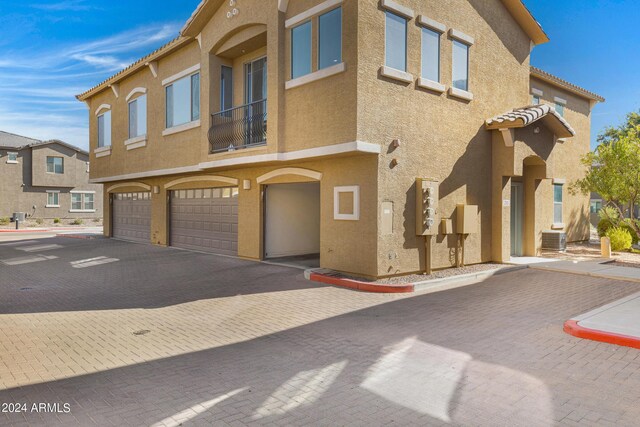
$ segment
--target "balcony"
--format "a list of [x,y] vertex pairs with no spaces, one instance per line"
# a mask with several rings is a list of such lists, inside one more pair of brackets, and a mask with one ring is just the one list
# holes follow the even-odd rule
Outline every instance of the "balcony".
[[210,153],[230,152],[235,150],[254,147],[266,144],[267,128],[267,100],[264,99],[259,101],[219,112],[212,115],[211,122],[211,126],[208,133],[208,138],[210,146]]

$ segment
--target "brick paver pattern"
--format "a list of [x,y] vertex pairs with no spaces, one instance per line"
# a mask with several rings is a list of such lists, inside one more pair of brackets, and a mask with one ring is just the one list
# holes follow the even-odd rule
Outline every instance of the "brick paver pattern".
[[[42,253],[25,251],[20,243],[0,243],[0,403],[69,403],[71,413],[0,413],[0,425],[221,425],[363,425],[637,425],[640,415],[640,351],[578,339],[561,332],[564,320],[639,290],[636,284],[530,270],[499,275],[479,284],[438,293],[411,295],[375,295],[316,285],[305,281],[300,270],[229,258],[103,239],[81,240],[57,238],[28,243],[60,245]],[[101,256],[120,260],[79,269],[72,263]],[[47,256],[30,263],[7,265],[1,261],[40,255]]]

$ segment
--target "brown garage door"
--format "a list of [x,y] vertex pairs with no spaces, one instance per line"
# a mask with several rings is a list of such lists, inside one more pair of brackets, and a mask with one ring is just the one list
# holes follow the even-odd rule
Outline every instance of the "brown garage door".
[[150,242],[151,208],[151,196],[150,192],[138,192],[136,193],[119,193],[113,195],[112,212],[113,237],[133,241],[148,243]]
[[220,254],[237,255],[238,215],[238,188],[210,188],[204,189],[177,190],[171,192],[171,215],[170,242],[172,246],[203,251]]

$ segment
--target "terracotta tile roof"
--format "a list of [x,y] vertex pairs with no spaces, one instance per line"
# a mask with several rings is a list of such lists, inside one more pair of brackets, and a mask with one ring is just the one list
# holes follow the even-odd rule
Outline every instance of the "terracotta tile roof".
[[149,54],[141,58],[124,69],[88,90],[76,96],[78,100],[83,101],[93,95],[115,83],[147,65],[148,63],[160,58],[165,55],[182,46],[188,41],[193,39],[181,36],[180,35]]
[[599,95],[587,90],[549,73],[536,67],[531,66],[531,75],[545,81],[570,91],[571,92],[584,97],[591,100],[599,102],[605,102],[605,98]]
[[515,109],[509,112],[499,115],[489,119],[485,122],[485,126],[489,129],[520,128],[528,126],[537,121],[547,117],[555,118],[572,136],[575,135],[575,131],[567,121],[549,105],[545,104],[540,105],[533,105]]

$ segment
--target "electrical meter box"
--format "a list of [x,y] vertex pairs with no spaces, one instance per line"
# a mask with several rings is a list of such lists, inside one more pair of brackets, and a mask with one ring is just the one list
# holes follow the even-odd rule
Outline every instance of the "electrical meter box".
[[439,185],[438,181],[430,179],[418,178],[416,181],[416,235],[421,236],[437,235],[439,226],[438,217]]
[[471,205],[457,204],[457,213],[456,230],[457,234],[474,234],[478,232],[478,205]]

